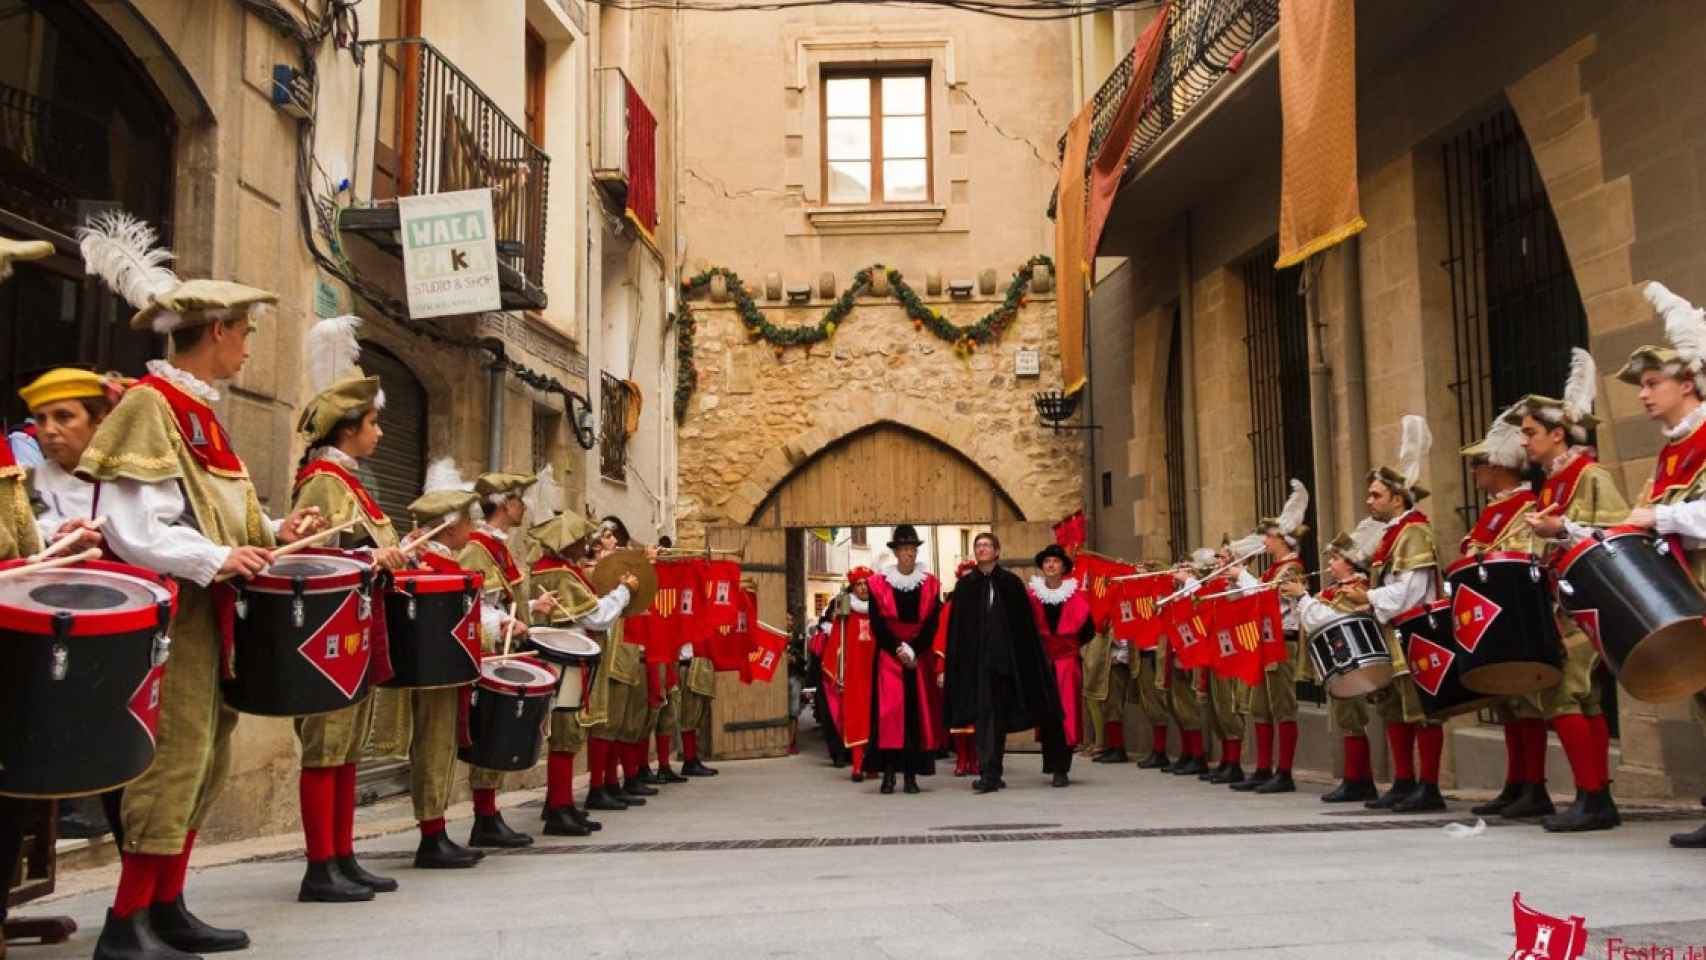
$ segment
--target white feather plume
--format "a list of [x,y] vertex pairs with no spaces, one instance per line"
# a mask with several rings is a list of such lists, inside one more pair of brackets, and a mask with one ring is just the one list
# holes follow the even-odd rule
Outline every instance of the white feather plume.
[[1373,556],[1387,528],[1387,523],[1371,518],[1363,518],[1351,532],[1352,549],[1356,555],[1353,559],[1361,563],[1367,563]]
[[524,496],[530,522],[537,523],[550,519],[561,511],[561,490],[555,480],[553,467],[548,465],[539,472],[535,483]]
[[352,372],[358,362],[360,347],[355,333],[362,322],[356,316],[345,315],[321,319],[311,327],[305,339],[305,357],[311,396],[324,391]]
[[1277,519],[1280,530],[1287,536],[1293,536],[1303,523],[1310,500],[1309,493],[1300,480],[1294,478],[1290,481],[1291,491]]
[[174,256],[170,250],[156,246],[158,236],[150,225],[121,211],[98,213],[76,232],[87,271],[100,277],[112,291],[127,301],[133,308],[142,309],[150,305],[154,297],[169,292],[180,284],[178,276],[166,265]]
[[424,494],[448,490],[472,490],[471,485],[464,479],[452,458],[447,456],[433,460],[428,466],[423,487]]
[[1251,533],[1231,542],[1226,548],[1235,560],[1240,559],[1246,559],[1255,554],[1262,552],[1265,548],[1264,537],[1258,533]]
[[1213,568],[1216,564],[1216,555],[1214,549],[1203,547],[1192,551],[1189,562],[1195,567],[1202,568]]
[[1432,444],[1431,432],[1425,419],[1417,415],[1405,415],[1401,421],[1401,435],[1397,463],[1397,469],[1407,488],[1414,488],[1421,478]]
[[1519,471],[1526,461],[1526,453],[1522,445],[1521,428],[1510,420],[1526,409],[1524,401],[1519,401],[1495,418],[1485,437],[1486,456],[1493,465]]
[[1562,396],[1564,412],[1572,422],[1580,422],[1583,418],[1592,414],[1597,394],[1597,366],[1590,352],[1577,346],[1572,349],[1570,369]]
[[1648,283],[1643,290],[1644,297],[1664,321],[1666,337],[1692,371],[1699,372],[1706,357],[1706,312],[1673,293],[1661,283],[1654,281]]

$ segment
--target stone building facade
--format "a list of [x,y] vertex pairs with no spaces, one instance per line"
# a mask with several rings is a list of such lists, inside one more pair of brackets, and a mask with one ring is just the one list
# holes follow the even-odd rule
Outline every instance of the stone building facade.
[[[1273,424],[1259,392],[1276,373],[1249,342],[1275,298],[1291,297],[1308,353],[1288,374],[1306,391],[1303,422],[1283,426],[1302,446],[1283,468],[1313,471],[1318,536],[1328,538],[1361,518],[1365,472],[1395,456],[1401,415],[1426,414],[1435,437],[1422,508],[1434,519],[1443,560],[1450,562],[1474,505],[1456,449],[1478,438],[1519,380],[1524,358],[1557,358],[1570,344],[1589,348],[1600,367],[1598,452],[1631,495],[1644,485],[1662,438],[1628,387],[1612,379],[1633,346],[1663,337],[1639,290],[1655,278],[1696,303],[1706,298],[1706,197],[1698,187],[1700,82],[1674,59],[1706,38],[1696,10],[1682,2],[1446,4],[1357,4],[1359,190],[1367,230],[1317,259],[1307,293],[1273,288],[1272,253],[1279,189],[1277,62],[1271,34],[1249,44],[1241,71],[1222,72],[1190,113],[1133,163],[1111,222],[1091,306],[1092,390],[1109,426],[1092,453],[1125,494],[1094,518],[1095,541],[1116,556],[1163,556],[1249,529],[1258,515],[1258,487],[1278,470],[1258,446]],[[1697,730],[1682,703],[1646,704],[1621,691],[1613,774],[1619,795],[1691,797],[1706,783]],[[1470,715],[1451,722],[1446,776],[1461,785],[1496,788],[1503,770],[1498,730]],[[1525,307],[1504,341],[1488,306],[1510,305],[1502,286],[1515,270],[1553,299]],[[1305,761],[1320,769],[1334,764],[1321,716],[1306,707]],[[1191,390],[1169,393],[1169,356],[1176,350]],[[1168,438],[1167,409],[1183,400],[1185,437]],[[1556,394],[1564,381],[1550,372],[1527,389]],[[1555,749],[1552,782],[1568,782]],[[1498,206],[1515,195],[1524,201],[1515,213]],[[1183,7],[1238,6],[1206,0]]]

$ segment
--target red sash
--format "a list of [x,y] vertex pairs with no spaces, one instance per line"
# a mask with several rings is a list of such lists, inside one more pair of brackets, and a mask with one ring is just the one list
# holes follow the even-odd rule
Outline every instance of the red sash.
[[470,542],[477,544],[490,556],[504,578],[504,590],[506,595],[510,595],[512,587],[521,581],[522,575],[510,551],[505,543],[482,531],[475,531],[470,534]]
[[1386,530],[1370,563],[1371,568],[1384,566],[1397,540],[1404,530],[1413,525],[1428,523],[1428,518],[1418,510],[1412,509]]
[[382,522],[387,519],[382,509],[356,476],[328,459],[317,459],[299,470],[294,480],[293,495],[312,477],[319,474],[327,474],[339,480],[348,488],[362,508],[367,518],[375,522]]
[[1702,469],[1706,467],[1706,426],[1696,428],[1688,437],[1667,444],[1660,452],[1656,461],[1649,499],[1661,503],[1666,493],[1674,489],[1687,487],[1692,484]]
[[1569,465],[1557,473],[1548,477],[1542,485],[1538,498],[1539,508],[1543,510],[1556,506],[1560,512],[1567,510],[1581,475],[1587,467],[1595,462],[1594,458],[1584,453],[1578,453]]
[[1474,527],[1464,538],[1460,551],[1466,553],[1474,546],[1490,547],[1508,526],[1524,509],[1537,501],[1537,496],[1531,491],[1524,489],[1510,496],[1490,503],[1481,513]]
[[202,468],[217,475],[239,478],[248,477],[245,465],[232,447],[228,436],[212,408],[190,396],[166,379],[151,374],[138,381],[136,387],[153,389],[167,402],[184,445]]
[[0,442],[0,468],[16,466],[16,461],[10,446],[9,442]]
[[1044,604],[1034,591],[1028,589],[1027,594],[1045,653],[1052,659],[1076,655],[1078,651],[1077,635],[1091,615],[1088,601],[1080,588],[1064,601],[1057,628],[1050,631]]

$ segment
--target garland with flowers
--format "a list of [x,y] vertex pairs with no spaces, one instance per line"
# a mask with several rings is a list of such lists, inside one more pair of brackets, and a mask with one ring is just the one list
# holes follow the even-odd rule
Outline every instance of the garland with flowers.
[[1039,254],[1026,261],[1014,274],[1000,303],[975,322],[964,325],[956,324],[925,303],[898,270],[876,264],[856,272],[851,285],[829,306],[818,322],[785,327],[772,324],[751,297],[738,273],[723,267],[711,267],[682,281],[683,297],[677,319],[677,382],[675,400],[677,422],[684,418],[699,375],[692,355],[697,322],[688,298],[705,292],[714,277],[721,276],[751,342],[763,340],[771,344],[779,360],[789,347],[813,345],[831,338],[856,307],[858,298],[870,292],[875,271],[885,271],[893,294],[917,330],[927,330],[939,339],[953,346],[957,357],[969,357],[979,345],[997,341],[1027,303],[1034,266],[1052,267],[1052,258]]

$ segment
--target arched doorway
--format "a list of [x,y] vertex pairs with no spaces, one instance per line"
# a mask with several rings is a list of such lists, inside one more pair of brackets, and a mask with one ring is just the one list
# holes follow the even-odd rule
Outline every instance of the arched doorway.
[[[0,230],[9,236],[53,241],[59,253],[44,261],[22,265],[0,291],[0,373],[11,384],[53,365],[77,364],[139,375],[146,360],[160,354],[160,338],[128,329],[130,307],[85,275],[71,235],[90,214],[120,208],[154,224],[166,242],[170,242],[176,130],[174,114],[150,77],[108,27],[82,3],[59,0],[0,0]],[[10,389],[0,399],[0,415],[14,421],[26,413]]]
[[[758,585],[759,618],[777,626],[791,622],[798,628],[809,622],[804,586],[807,573],[808,539],[812,530],[887,527],[902,523],[934,527],[988,528],[996,532],[1003,544],[1003,564],[1023,573],[1035,552],[1052,540],[1052,520],[1029,521],[1016,504],[1017,499],[977,463],[953,447],[909,426],[883,421],[858,429],[822,447],[775,484],[744,526],[714,526],[707,529],[707,545],[714,549],[741,551],[743,571]],[[743,686],[728,675],[720,675],[711,733],[712,752],[721,757],[781,756],[787,745],[788,693],[785,683]]]
[[427,391],[415,374],[402,360],[385,348],[370,342],[364,342],[358,362],[367,375],[379,377],[387,403],[378,420],[384,435],[375,455],[366,462],[375,483],[374,496],[400,530],[408,527],[408,505],[422,493],[427,459]]

